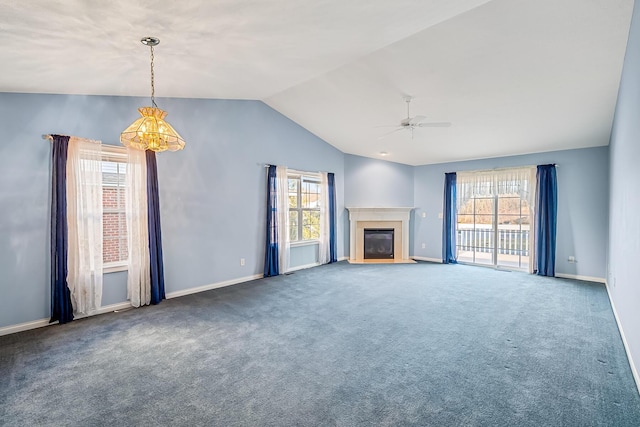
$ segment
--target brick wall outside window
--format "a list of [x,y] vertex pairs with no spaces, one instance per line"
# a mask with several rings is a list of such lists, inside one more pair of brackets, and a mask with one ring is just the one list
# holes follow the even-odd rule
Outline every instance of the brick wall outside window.
[[104,156],[102,165],[103,175],[103,261],[105,265],[112,263],[119,263],[128,259],[128,252],[125,199],[126,155],[126,149],[118,147],[109,147]]
[[[118,210],[118,194],[120,194],[122,199],[124,195],[124,191],[118,191],[118,188],[103,188],[103,206],[104,210],[103,217],[103,263],[117,262],[128,258],[126,219],[126,213],[122,210]],[[122,200],[122,205],[124,208],[124,200]]]

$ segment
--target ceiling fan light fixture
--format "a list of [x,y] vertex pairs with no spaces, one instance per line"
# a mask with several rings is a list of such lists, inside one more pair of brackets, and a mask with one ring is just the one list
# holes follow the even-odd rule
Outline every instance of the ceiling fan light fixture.
[[[380,136],[377,138],[381,139],[398,131],[406,130],[410,132],[412,140],[414,136],[414,131],[416,128],[435,127],[449,127],[453,124],[449,122],[423,122],[426,118],[425,116],[417,115],[412,117],[410,113],[410,104],[413,98],[412,96],[404,96],[403,98],[407,105],[407,117],[402,119],[399,124],[395,126],[396,129]],[[395,127],[393,126],[379,126],[382,127]]]
[[154,70],[154,53],[153,48],[159,44],[160,40],[158,38],[149,36],[141,39],[141,43],[150,47],[151,57],[151,107],[141,107],[138,110],[142,117],[137,119],[121,133],[120,140],[123,145],[129,148],[145,151],[150,150],[156,152],[182,150],[185,146],[185,141],[175,130],[169,123],[164,120],[167,114],[166,111],[159,109],[155,101]]

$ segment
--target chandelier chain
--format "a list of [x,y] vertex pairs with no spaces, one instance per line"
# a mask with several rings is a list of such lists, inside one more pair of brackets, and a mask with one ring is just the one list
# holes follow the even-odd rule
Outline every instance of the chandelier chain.
[[150,47],[150,53],[151,63],[150,67],[151,77],[151,96],[152,106],[157,108],[157,105],[155,101],[155,96],[154,75],[154,49],[152,44]]

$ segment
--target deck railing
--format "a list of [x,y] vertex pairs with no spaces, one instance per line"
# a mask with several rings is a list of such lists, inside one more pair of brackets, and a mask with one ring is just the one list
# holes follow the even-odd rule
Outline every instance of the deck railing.
[[[481,228],[469,229],[459,228],[457,231],[457,242],[458,250],[463,251],[488,252],[492,252],[494,247],[494,230],[490,228]],[[498,254],[507,254],[529,256],[529,247],[530,231],[526,229],[516,229],[498,228]]]

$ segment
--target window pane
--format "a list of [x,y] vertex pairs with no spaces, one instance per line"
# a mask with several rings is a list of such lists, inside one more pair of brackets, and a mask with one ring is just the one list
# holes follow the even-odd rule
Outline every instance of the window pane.
[[457,209],[458,214],[473,214],[474,210],[474,199],[468,199],[470,200],[463,201],[459,201]]
[[474,233],[474,243],[473,248],[474,262],[481,264],[493,264],[494,232],[490,229],[475,228]]
[[298,207],[298,191],[299,179],[289,178],[288,180],[289,202],[289,206],[290,208],[294,208]]
[[118,208],[123,211],[126,209],[126,205],[125,196],[126,196],[125,192],[124,183],[123,186],[119,187],[118,198],[117,196],[118,204]]
[[303,211],[303,240],[318,239],[320,236],[320,212],[316,210],[312,211]]
[[120,238],[119,242],[120,256],[120,261],[124,261],[128,260],[128,242],[126,237],[124,238]]
[[304,181],[302,187],[302,201],[301,208],[318,208],[320,200],[320,183],[313,181]]
[[103,151],[103,159],[101,163],[103,195],[102,201],[104,210],[102,220],[103,224],[103,263],[113,263],[128,260],[128,249],[126,219],[125,192],[127,166],[126,161],[126,150],[122,147],[110,147],[107,151]]
[[475,200],[475,214],[492,214],[494,210],[494,198],[479,198]]
[[493,225],[494,216],[489,214],[490,215],[482,215],[476,214],[475,219],[476,228],[481,229],[490,229],[494,226]]
[[128,257],[127,242],[126,213],[122,212],[111,212],[105,211],[102,218],[103,226],[103,262],[107,263],[127,260]]
[[298,239],[298,211],[294,211],[290,210],[289,215],[289,240],[292,241],[297,241]]
[[113,187],[124,186],[125,181],[126,165],[120,162],[106,161],[102,161],[102,168],[103,186],[108,186]]
[[498,200],[498,224],[503,225],[517,225],[521,223],[521,217],[522,202],[520,197],[500,197]]
[[118,261],[119,257],[118,243],[117,239],[103,238],[103,263],[107,263],[114,262]]
[[110,209],[118,209],[118,189],[114,187],[103,187],[103,207],[105,210]]
[[458,224],[464,224],[473,225],[474,221],[474,217],[473,214],[458,214],[457,216],[457,220]]

